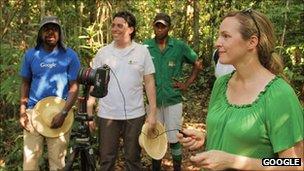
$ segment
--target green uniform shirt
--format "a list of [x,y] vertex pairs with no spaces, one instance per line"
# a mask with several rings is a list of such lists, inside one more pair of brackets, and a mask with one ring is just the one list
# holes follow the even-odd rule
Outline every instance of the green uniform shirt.
[[144,44],[148,45],[148,48],[152,57],[156,72],[155,72],[157,95],[157,107],[163,106],[167,106],[176,104],[182,101],[181,91],[173,87],[174,79],[178,80],[181,76],[182,72],[182,66],[184,62],[190,63],[194,63],[197,58],[197,54],[186,44],[182,41],[175,39],[169,37],[168,39],[166,48],[161,52],[155,39],[150,39],[145,41]]
[[212,91],[207,118],[207,144],[206,146],[207,150],[221,150],[230,153],[255,158],[265,158],[276,157],[278,152],[285,150],[293,146],[298,142],[303,140],[304,134],[304,118],[303,120],[304,114],[303,109],[296,95],[290,85],[284,81],[281,77],[275,77],[259,95],[257,99],[252,104],[244,105],[235,105],[229,104],[226,94],[227,84],[232,74],[230,74],[219,78],[216,82]]

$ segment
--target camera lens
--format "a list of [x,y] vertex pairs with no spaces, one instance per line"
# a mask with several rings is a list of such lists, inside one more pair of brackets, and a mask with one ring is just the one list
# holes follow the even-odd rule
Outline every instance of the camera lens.
[[107,95],[108,89],[108,85],[110,77],[109,72],[110,72],[110,68],[106,65],[103,66],[95,69],[89,68],[81,68],[78,73],[77,78],[78,83],[82,84],[86,86],[94,86],[93,90],[90,93],[90,95],[96,97],[101,98]]
[[80,84],[82,84],[93,85],[95,80],[95,75],[96,71],[91,68],[81,68],[78,73],[77,80]]

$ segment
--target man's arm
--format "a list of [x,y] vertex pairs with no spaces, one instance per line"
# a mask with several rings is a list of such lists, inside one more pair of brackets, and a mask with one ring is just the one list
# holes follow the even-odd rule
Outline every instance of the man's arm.
[[145,75],[144,78],[145,88],[149,104],[149,113],[146,120],[150,125],[150,129],[154,129],[156,124],[156,92],[154,76],[153,74],[147,74],[149,75]]
[[65,119],[67,113],[70,110],[77,99],[78,91],[79,86],[76,80],[72,81],[71,81],[69,85],[69,90],[67,99],[64,107],[61,112],[54,117],[51,126],[51,128],[57,128],[61,127]]
[[30,84],[30,80],[24,77],[22,77],[21,87],[20,104],[20,117],[19,121],[22,127],[28,131],[29,131],[26,127],[26,126],[28,122],[28,118],[26,114],[26,109],[28,101],[29,95]]
[[202,69],[202,61],[200,60],[196,60],[193,65],[191,74],[187,81],[186,80],[187,87],[195,81],[199,73]]
[[79,86],[76,80],[72,81],[71,81],[69,85],[69,90],[67,100],[63,109],[63,111],[69,111],[72,107],[77,99],[78,92]]
[[186,91],[191,84],[195,81],[199,73],[202,69],[203,68],[202,65],[202,61],[200,60],[196,60],[193,64],[193,65],[190,77],[189,77],[185,83],[177,82],[175,82],[173,86],[176,88],[178,88],[184,91]]
[[[90,95],[88,95],[88,99],[86,103],[87,103],[87,113],[89,117],[90,115],[90,117],[94,115],[94,106],[96,99],[96,98]],[[96,125],[94,120],[90,121],[88,123],[90,131],[93,132],[95,129],[96,131]],[[90,89],[89,93],[90,92],[93,90],[94,86],[91,86]]]
[[[89,116],[93,116],[94,114],[93,108],[96,100],[96,98],[90,95],[88,95],[88,99],[86,103],[87,103],[87,112]],[[89,92],[93,91],[94,86],[92,86],[91,85],[90,90]]]

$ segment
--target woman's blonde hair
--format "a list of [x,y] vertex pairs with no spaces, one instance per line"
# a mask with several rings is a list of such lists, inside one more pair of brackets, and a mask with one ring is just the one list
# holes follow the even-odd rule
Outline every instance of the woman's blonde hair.
[[248,9],[247,10],[231,12],[227,14],[224,18],[230,17],[234,17],[238,19],[240,23],[240,32],[244,40],[248,40],[252,35],[256,35],[259,39],[257,48],[259,60],[262,65],[267,69],[274,74],[283,76],[283,70],[284,66],[282,60],[280,56],[274,52],[275,46],[275,41],[276,41],[274,33],[274,28],[270,20],[263,14],[254,10]]

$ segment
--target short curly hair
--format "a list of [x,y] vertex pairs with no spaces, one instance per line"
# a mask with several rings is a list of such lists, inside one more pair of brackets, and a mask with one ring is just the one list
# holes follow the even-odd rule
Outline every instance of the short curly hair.
[[116,13],[113,18],[114,19],[116,17],[120,17],[124,19],[128,24],[129,27],[133,27],[134,31],[131,34],[131,39],[133,39],[135,37],[136,33],[136,20],[135,16],[131,13],[127,11],[123,11]]

